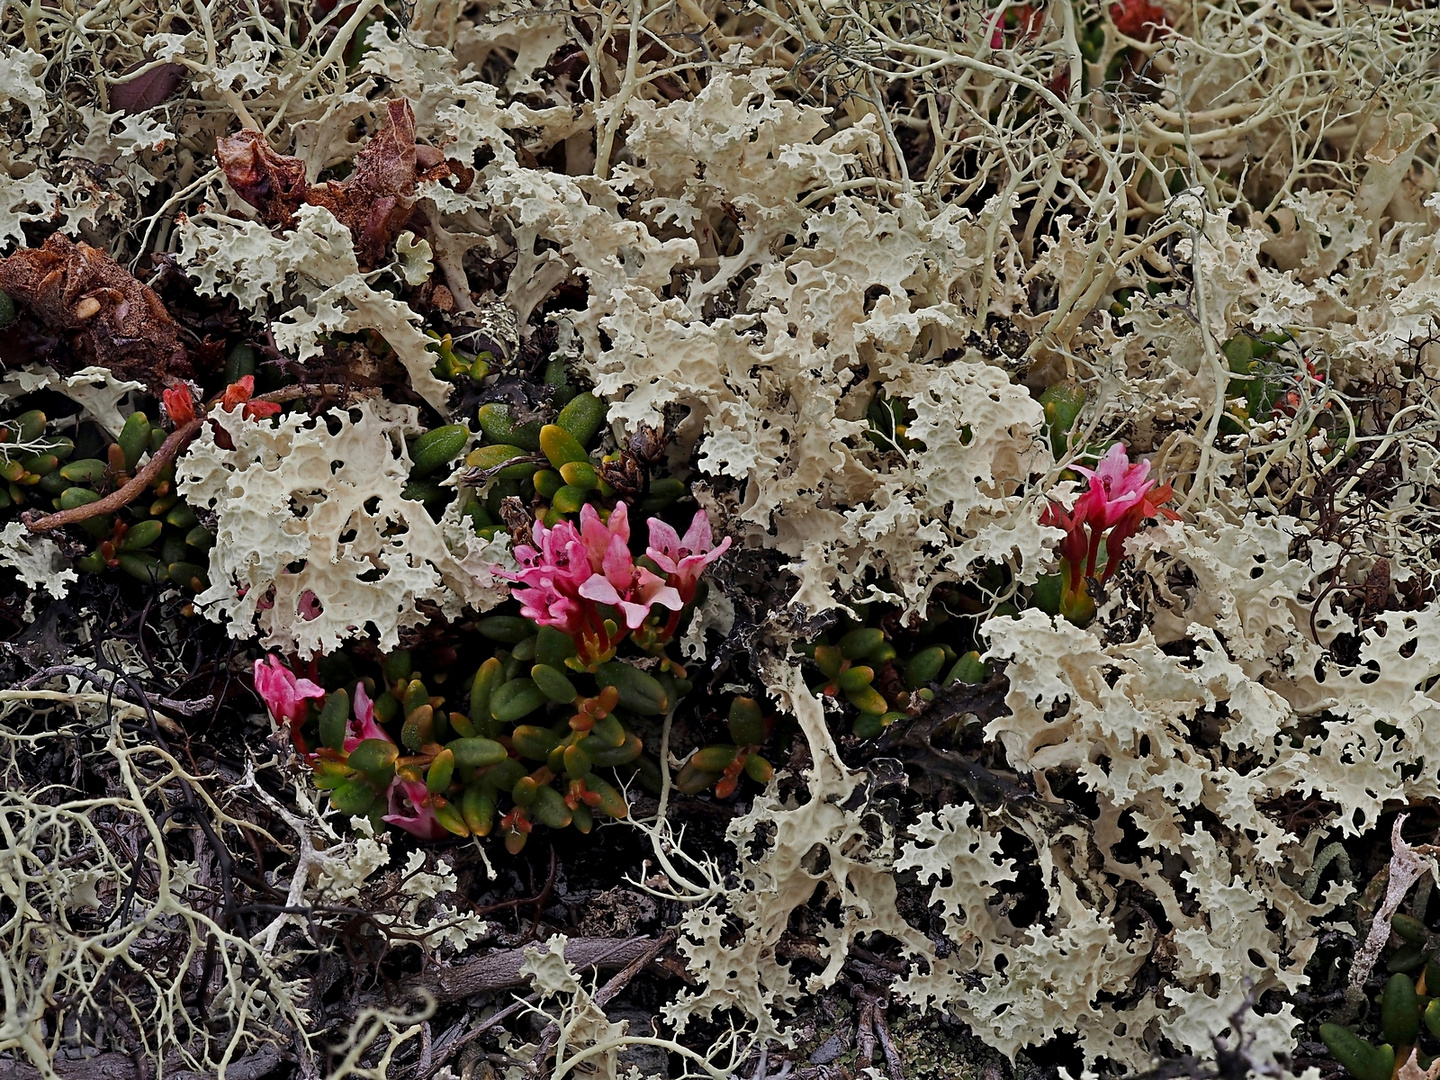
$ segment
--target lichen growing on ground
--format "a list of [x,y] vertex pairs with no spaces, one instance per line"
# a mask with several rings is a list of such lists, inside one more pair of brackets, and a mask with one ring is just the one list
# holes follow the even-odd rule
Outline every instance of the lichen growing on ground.
[[[979,0],[936,7],[837,0],[626,0],[116,4],[0,4],[0,753],[8,847],[0,1053],[48,1078],[139,1054],[158,1072],[305,1077],[614,1075],[642,1060],[675,1076],[961,1076],[992,1080],[1000,1060],[1131,1075],[1164,1058],[1298,1075],[1321,1056],[1321,1021],[1389,1036],[1353,1008],[1404,938],[1426,971],[1440,687],[1440,359],[1434,322],[1440,252],[1440,12],[1431,6],[1282,0]],[[654,901],[609,937],[584,899],[624,888]]]

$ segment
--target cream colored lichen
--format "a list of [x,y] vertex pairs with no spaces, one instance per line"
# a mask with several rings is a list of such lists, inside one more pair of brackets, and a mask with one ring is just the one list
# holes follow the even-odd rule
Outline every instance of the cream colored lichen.
[[46,537],[31,534],[21,522],[10,522],[0,532],[0,565],[15,572],[20,583],[30,590],[43,589],[57,600],[66,596],[70,585],[78,581],[78,576],[54,541]]
[[331,334],[375,330],[394,349],[409,375],[412,387],[433,406],[444,411],[451,388],[431,374],[435,360],[414,310],[388,293],[374,289],[369,276],[360,273],[349,231],[324,207],[305,205],[296,214],[296,230],[279,237],[257,222],[218,221],[212,225],[193,218],[181,228],[182,254],[204,293],[231,295],[250,311],[276,304],[283,312],[273,329],[277,344],[300,361],[321,353],[321,339]]
[[[430,406],[450,404],[411,309],[388,291],[434,267],[460,310],[503,299],[530,335],[539,305],[564,281],[584,297],[548,315],[573,366],[593,379],[619,431],[678,415],[670,466],[701,481],[718,525],[786,566],[775,605],[819,616],[870,598],[923,618],[938,588],[1004,568],[982,645],[1009,681],[1008,712],[985,729],[993,757],[1036,797],[929,808],[911,820],[879,820],[788,649],[801,618],[772,620],[759,673],[771,698],[801,729],[809,770],[758,797],[730,828],[731,852],[691,852],[667,811],[643,823],[670,894],[688,902],[679,945],[697,980],[667,1010],[678,1030],[718,1016],[765,1037],[785,1038],[789,1008],[833,982],[856,936],[878,933],[910,966],[896,993],[917,1007],[950,1008],[1005,1052],[1069,1031],[1087,1060],[1141,1071],[1159,1046],[1205,1055],[1246,993],[1270,994],[1246,1025],[1264,1059],[1287,1045],[1305,963],[1351,885],[1301,895],[1321,843],[1371,830],[1387,805],[1436,798],[1440,608],[1368,611],[1353,597],[1381,560],[1403,586],[1436,569],[1439,407],[1422,384],[1403,410],[1350,424],[1353,407],[1399,393],[1369,381],[1435,377],[1436,242],[1437,10],[1425,5],[1163,4],[1171,31],[1147,43],[1119,39],[1105,5],[1051,4],[1035,39],[998,27],[999,10],[803,1],[735,6],[647,0],[576,11],[508,0],[474,11],[422,0],[402,28],[365,0],[293,39],[258,8],[199,6],[193,24],[101,5],[76,20],[42,4],[7,22],[0,74],[0,234],[18,244],[26,224],[82,225],[126,259],[173,249],[204,292],[229,297],[293,359],[313,360],[331,335],[378,331]],[[367,402],[355,411],[258,423],[221,416],[235,451],[202,436],[178,472],[218,524],[206,609],[269,646],[314,653],[366,634],[387,648],[433,604],[446,615],[505,595],[482,567],[499,553],[401,499],[415,414]],[[249,220],[210,165],[215,136],[252,125],[318,172],[350,163],[393,92],[413,100],[420,137],[479,166],[469,190],[425,184],[423,240],[404,240],[397,265],[360,275],[345,228],[313,207],[280,236]],[[1136,536],[1089,629],[1001,606],[1054,565],[1055,531],[1038,524],[1046,497],[1068,496],[1033,394],[1065,377],[1088,391],[1076,444],[1121,437],[1176,488],[1185,519]],[[110,73],[173,60],[185,66],[196,105],[121,118],[67,76],[95,54]],[[1239,332],[1290,334],[1274,366],[1298,390],[1294,416],[1253,417],[1240,435],[1224,341]],[[338,1054],[337,1075],[380,1075],[428,1011],[362,1014]],[[617,1043],[575,975],[552,970],[557,1022],[590,1025],[559,1061],[608,1063]],[[880,389],[914,411],[905,439],[871,441],[866,410]],[[815,928],[814,975],[800,980],[775,948],[797,919]],[[916,882],[949,938],[943,950],[895,909]],[[1300,834],[1273,809],[1283,799],[1316,796],[1340,807]],[[512,269],[495,296],[471,287],[479,263]],[[118,179],[102,185],[68,162],[76,144]],[[362,838],[352,854],[361,869],[379,861],[379,842]],[[347,889],[338,852],[319,879]],[[67,903],[87,904],[93,879],[77,877]],[[1355,635],[1358,664],[1340,661],[1341,635]],[[322,607],[312,622],[300,610],[307,589]],[[1375,506],[1365,484],[1389,476]]]
[[385,650],[397,646],[400,631],[428,619],[419,605],[429,602],[443,615],[457,616],[466,604],[481,610],[505,598],[506,586],[491,576],[490,566],[507,558],[505,541],[486,543],[456,524],[459,510],[437,524],[420,503],[401,498],[411,467],[404,435],[418,431],[415,409],[366,400],[348,410],[336,409],[317,419],[293,412],[273,422],[245,420],[239,409],[216,414],[235,449],[220,448],[213,430],[206,430],[176,465],[180,490],[196,509],[215,513],[216,546],[210,557],[210,586],[196,602],[209,618],[225,621],[233,637],[259,636],[266,647],[309,654],[329,652],[356,636],[373,636]]

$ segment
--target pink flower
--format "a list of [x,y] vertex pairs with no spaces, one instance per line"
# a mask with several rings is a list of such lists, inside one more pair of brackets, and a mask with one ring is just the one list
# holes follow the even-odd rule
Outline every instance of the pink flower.
[[620,606],[626,614],[627,626],[633,630],[639,627],[648,616],[651,606],[658,604],[678,614],[684,606],[684,601],[679,592],[646,568],[637,568],[630,592],[630,599],[623,601]]
[[629,588],[634,577],[635,569],[628,545],[628,527],[620,504],[611,515],[611,528],[602,523],[588,504],[581,511],[582,534],[592,574],[581,586],[579,592],[582,597],[596,602],[619,606],[622,601],[621,592]]
[[1086,579],[1096,576],[1100,545],[1104,540],[1107,558],[1100,582],[1109,578],[1120,564],[1125,540],[1136,534],[1145,520],[1161,515],[1178,521],[1179,515],[1161,504],[1173,497],[1172,485],[1158,486],[1149,476],[1149,461],[1131,462],[1122,443],[1112,446],[1096,468],[1071,467],[1088,478],[1087,488],[1069,511],[1052,501],[1042,514],[1041,523],[1065,531],[1060,545],[1062,584],[1061,610],[1068,615],[1080,612],[1088,620],[1095,608],[1087,592]]
[[347,754],[354,750],[360,743],[368,739],[379,739],[389,742],[393,742],[389,735],[375,722],[373,702],[369,698],[363,683],[357,683],[354,700],[354,718],[348,722],[346,735],[342,749]]
[[706,567],[720,557],[730,546],[731,538],[726,536],[718,546],[714,546],[711,528],[703,508],[696,513],[683,539],[679,537],[674,529],[659,519],[653,518],[648,522],[649,544],[646,553],[667,576],[667,583],[675,589],[685,604],[694,599],[700,577]]
[[548,582],[532,588],[514,590],[514,596],[522,603],[521,614],[535,621],[537,625],[554,627],[573,637],[584,629],[584,612],[580,604],[555,590]]
[[[1126,446],[1117,442],[1109,450],[1095,470],[1073,464],[1070,469],[1089,478],[1089,487],[1080,500],[1085,503],[1085,516],[1097,524],[1103,520],[1102,528],[1108,528],[1117,522],[1155,486],[1156,481],[1148,478],[1150,463],[1144,460],[1133,464],[1129,461]],[[1082,508],[1077,502],[1077,513]]]
[[312,698],[323,698],[326,692],[319,686],[308,679],[298,678],[271,653],[263,661],[256,661],[254,668],[254,684],[275,721],[289,720],[292,725],[297,725],[304,720],[307,712],[306,700]]
[[513,596],[522,603],[522,614],[541,625],[555,627],[573,636],[583,628],[584,612],[579,601],[579,589],[594,574],[578,532],[570,522],[562,522],[548,530],[537,521],[533,533],[537,547],[522,545],[516,546],[515,555],[522,568],[518,574],[499,573],[526,587],[513,590]]
[[[437,840],[450,834],[438,821],[430,804],[430,796],[425,784],[417,781],[405,780],[397,776],[388,791],[388,804],[390,812],[383,816],[383,820],[425,840]],[[401,813],[402,806],[407,805],[411,813]]]
[[643,624],[653,605],[657,603],[677,612],[684,606],[679,593],[648,569],[636,567],[628,547],[629,533],[627,516],[622,502],[611,512],[609,523],[603,523],[589,504],[581,509],[581,530],[592,568],[597,571],[580,587],[580,595],[586,599],[620,608],[624,613],[627,627],[632,631]]
[[617,551],[627,558],[630,534],[626,504],[621,501],[610,514],[608,521],[602,522],[598,513],[591,504],[585,504],[580,511],[580,533],[592,566],[598,571],[608,556]]
[[[518,545],[514,552],[521,568],[518,573],[496,572],[521,585],[512,592],[522,605],[522,613],[540,625],[556,627],[575,639],[580,655],[589,662],[609,655],[625,634],[615,634],[611,615],[599,607],[618,608],[628,632],[642,627],[655,604],[679,613],[686,600],[675,582],[689,580],[692,597],[695,581],[706,562],[716,557],[725,545],[710,555],[683,550],[672,529],[670,549],[684,566],[674,582],[663,579],[646,567],[637,567],[629,547],[630,534],[626,504],[620,502],[604,521],[593,505],[581,507],[579,528],[566,520],[548,528],[538,521],[532,532],[534,545]],[[687,535],[687,543],[709,550],[710,534],[702,513]]]
[[595,572],[580,533],[571,522],[563,521],[548,529],[537,520],[532,532],[536,547],[517,545],[515,555],[522,568],[518,574],[500,573],[526,587],[514,590],[514,595],[522,604],[522,613],[541,625],[554,626],[573,636],[582,628],[584,612],[579,602],[580,588]]

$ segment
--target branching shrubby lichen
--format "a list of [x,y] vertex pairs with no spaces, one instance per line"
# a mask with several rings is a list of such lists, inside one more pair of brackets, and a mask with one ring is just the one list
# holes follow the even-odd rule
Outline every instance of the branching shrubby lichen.
[[[3,830],[7,911],[0,961],[6,1004],[0,1042],[23,1050],[34,1064],[43,1065],[63,1046],[86,1045],[105,1051],[117,1037],[174,1068],[204,1070],[251,1055],[287,1032],[304,1040],[308,1021],[300,988],[287,972],[228,925],[229,917],[208,895],[217,886],[217,861],[229,855],[196,842],[196,859],[177,863],[164,829],[166,822],[182,820],[175,788],[182,786],[200,800],[199,813],[211,816],[207,836],[227,826],[255,827],[227,816],[169,752],[135,739],[115,717],[104,745],[89,751],[106,759],[117,784],[115,794],[100,798],[56,799],[57,791],[29,793],[22,784],[7,785],[0,825]],[[1,726],[7,775],[20,768],[17,758],[61,741],[88,741],[84,726],[104,717],[103,701],[78,706],[80,721],[65,721],[66,706],[12,699],[4,703],[5,726]],[[51,729],[33,732],[32,716],[50,716]],[[211,1018],[224,1018],[219,1024],[199,1022],[198,1001]],[[9,725],[22,714],[30,735]]]
[[[430,874],[426,857],[414,852],[402,872],[381,874],[390,852],[371,838],[342,839],[300,790],[292,810],[258,784],[253,768],[222,796],[213,776],[194,775],[132,722],[149,714],[148,708],[107,703],[104,694],[6,693],[1,729],[6,790],[0,810],[6,906],[0,969],[5,1005],[0,1045],[24,1053],[46,1076],[49,1062],[62,1074],[76,1054],[143,1053],[163,1075],[179,1071],[259,1075],[283,1057],[297,1061],[303,1076],[386,1075],[387,1064],[429,1012],[371,1010],[337,1020],[318,999],[306,961],[364,920],[373,939],[396,946],[415,943],[435,952],[463,949],[484,926],[435,899],[457,888],[445,865]],[[247,895],[235,868],[246,832],[268,847],[299,849],[283,904]],[[22,779],[63,745],[83,754],[86,768],[113,779],[115,795],[68,799],[62,784],[28,792]],[[253,820],[269,809],[285,828],[272,836]],[[327,1072],[321,1031],[340,1037]]]

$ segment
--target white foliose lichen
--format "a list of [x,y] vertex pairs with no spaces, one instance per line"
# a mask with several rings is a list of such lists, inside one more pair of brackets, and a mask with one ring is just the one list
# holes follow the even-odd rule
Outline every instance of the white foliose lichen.
[[[10,522],[0,529],[0,565],[15,572],[20,583],[32,590],[43,588],[53,599],[60,599],[67,595],[70,586],[78,581],[78,575],[71,566],[70,561],[53,540],[30,532],[22,522]],[[27,614],[32,604],[27,601]]]
[[413,389],[434,407],[444,412],[451,387],[431,374],[435,361],[414,309],[387,292],[373,288],[369,275],[361,274],[349,231],[327,208],[307,204],[296,211],[296,229],[278,237],[260,223],[219,220],[213,225],[192,219],[181,227],[182,256],[203,293],[232,295],[245,310],[261,310],[274,303],[284,310],[272,329],[278,346],[301,361],[320,353],[322,336],[374,330],[393,348],[407,371]]
[[316,419],[296,412],[271,421],[246,420],[239,409],[214,414],[234,449],[222,447],[208,427],[176,464],[179,490],[199,512],[214,514],[216,541],[210,560],[210,587],[195,600],[208,617],[226,621],[234,637],[260,636],[264,646],[308,655],[333,651],[346,640],[369,635],[383,650],[397,647],[400,631],[426,621],[425,604],[452,618],[467,604],[481,610],[506,598],[507,586],[491,575],[491,566],[508,561],[506,540],[482,541],[459,521],[456,507],[439,523],[432,519],[421,503],[401,497],[412,468],[404,435],[418,432],[416,409],[368,399],[347,410],[334,409]]

